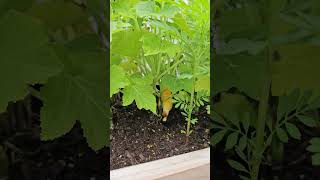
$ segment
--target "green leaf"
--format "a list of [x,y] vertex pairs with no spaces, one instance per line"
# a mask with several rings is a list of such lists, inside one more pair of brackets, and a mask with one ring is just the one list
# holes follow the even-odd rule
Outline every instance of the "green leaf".
[[[218,18],[215,19],[215,23],[220,25],[219,26],[220,30],[219,36],[224,39],[225,38],[233,34],[238,34],[242,33],[243,36],[247,37],[252,34],[251,33],[255,32],[256,34],[255,35],[262,32],[264,27],[259,19],[260,15],[258,10],[254,11],[253,10],[251,14],[247,12],[247,7],[252,4],[255,5],[252,3],[248,3],[242,8],[236,8],[223,11],[222,15]],[[254,7],[252,9],[258,9],[258,7]],[[252,19],[255,18],[259,20]],[[229,23],[232,22],[234,23]]]
[[48,27],[55,29],[61,28],[70,25],[82,23],[88,23],[88,17],[86,13],[78,6],[70,2],[68,2],[61,0],[51,0],[41,3],[33,3],[33,5],[28,11],[29,14],[38,18],[44,22]]
[[317,138],[312,138],[310,141],[310,143],[311,145],[307,147],[307,150],[310,152],[315,152],[320,153],[320,138],[319,138],[315,137]]
[[217,122],[221,124],[226,124],[226,123],[222,117],[214,111],[213,111],[212,115],[212,119],[211,117],[212,121]]
[[226,143],[226,147],[224,148],[227,150],[231,149],[237,144],[238,138],[238,132],[233,132],[235,133],[230,134],[227,139]]
[[276,127],[276,132],[278,137],[282,142],[287,143],[288,141],[288,136],[286,132],[280,127],[278,127],[277,129]]
[[[292,43],[280,46],[277,49],[280,57],[280,61],[272,63],[272,96],[280,96],[284,94],[287,94],[295,89],[299,88],[301,92],[308,90],[314,91],[315,95],[320,95],[320,85],[318,82],[317,78],[320,74],[317,68],[320,66],[320,61],[318,60],[320,55],[319,46],[307,44],[308,43]],[[305,54],[308,54],[308,58],[305,59]],[[306,61],[301,61],[302,58]],[[304,72],[302,73],[296,73],[298,72]]]
[[256,111],[247,99],[243,96],[238,94],[233,94],[225,93],[221,95],[221,101],[214,104],[213,109],[218,113],[223,116],[226,120],[230,122],[236,126],[239,127],[239,122],[248,121],[251,123],[255,123],[255,121],[257,117]]
[[316,153],[318,154],[314,154],[312,157],[312,164],[315,166],[320,166],[320,153]]
[[8,0],[1,0],[0,5],[0,16],[1,16],[9,10],[25,11],[26,10],[32,6],[33,0],[16,1]]
[[167,34],[177,35],[179,33],[177,29],[173,26],[169,25],[169,24],[162,21],[156,20],[150,20],[150,26],[156,28],[160,29],[164,32],[169,33]]
[[178,14],[177,13],[173,19],[176,24],[180,27],[180,29],[188,33],[189,34],[191,34],[191,30],[190,30],[186,20],[182,15],[183,14],[179,13]]
[[110,68],[110,97],[114,94],[118,93],[120,89],[126,87],[128,84],[129,86],[129,81],[126,77],[125,71],[123,70],[121,66],[116,65],[112,65]]
[[188,135],[190,135],[193,131],[194,130],[190,130]]
[[237,154],[242,160],[247,161],[246,155],[243,153],[243,151],[238,148],[235,148],[235,150]]
[[238,147],[240,151],[242,151],[246,148],[248,139],[247,138],[246,136],[242,136],[239,141]]
[[191,92],[193,88],[192,87],[192,82],[190,80],[184,79],[179,79],[175,76],[174,75],[166,74],[161,78],[160,87],[163,88],[169,88],[172,93],[174,94],[179,91],[181,90],[185,90],[189,92]]
[[307,126],[311,127],[315,127],[317,126],[317,122],[311,117],[303,115],[297,115],[297,117],[299,120],[301,122]]
[[306,105],[308,105],[312,96],[313,95],[311,90],[308,90],[306,91],[300,95],[300,97],[297,103],[297,109],[300,110],[306,107]]
[[195,125],[197,123],[198,119],[196,117],[195,119],[191,119],[191,124]]
[[320,30],[320,26],[319,19],[320,21],[320,16],[309,15],[299,12],[297,12],[298,16],[302,17],[306,22],[307,23],[311,25],[312,27],[312,29],[313,27],[315,32],[316,30],[316,32]]
[[136,11],[137,15],[141,17],[148,16],[162,16],[170,18],[172,18],[179,10],[177,7],[169,3],[165,3],[163,7],[160,9],[161,8],[157,6],[154,1],[143,1],[145,2],[140,2],[136,4]]
[[310,141],[311,144],[315,144],[320,145],[320,138],[312,138]]
[[[134,7],[137,3],[137,1],[136,0],[132,1],[133,0],[128,1],[119,0],[115,1],[110,1],[110,5],[111,5],[113,11],[115,11],[115,14],[127,17],[134,17],[135,12],[135,8]],[[110,12],[112,12],[111,10]]]
[[150,16],[156,14],[156,9],[155,11],[156,6],[154,1],[142,1],[136,4],[136,11],[137,15],[141,17],[146,16]]
[[100,43],[96,43],[100,41],[99,37],[97,34],[93,34],[89,33],[91,34],[85,34],[79,37],[74,39],[75,40],[70,41],[65,44],[66,47],[71,50],[84,51],[100,51],[101,49],[101,45]]
[[[2,112],[6,109],[8,101],[15,101],[23,98],[27,93],[27,84],[44,83],[48,78],[57,74],[61,71],[62,65],[59,61],[53,50],[49,45],[49,40],[43,26],[36,20],[24,14],[14,11],[10,11],[0,18],[0,52],[1,56],[0,67],[0,80],[2,83],[0,101],[0,112]],[[18,32],[17,29],[24,29]]]
[[307,106],[306,110],[311,110],[320,108],[320,97],[318,97],[314,99],[313,100],[309,105],[310,106]]
[[129,78],[131,78],[131,82],[133,82],[133,84],[149,85],[152,85],[153,81],[153,76],[151,74],[145,75],[147,76],[143,76],[140,74],[137,74],[133,75]]
[[226,161],[228,162],[228,164],[233,168],[239,171],[244,172],[248,172],[248,170],[240,163],[236,161],[230,159]]
[[264,56],[234,55],[218,55],[213,61],[213,66],[215,67],[215,71],[213,71],[213,82],[215,82],[214,87],[213,85],[213,90],[215,94],[226,91],[233,87],[237,87],[241,91],[245,93],[252,98],[258,100],[260,95],[261,90],[264,80],[265,76],[264,71]]
[[296,89],[289,95],[284,95],[279,97],[279,103],[277,109],[277,118],[278,122],[286,113],[289,113],[294,110],[296,106],[299,99],[299,94],[300,94],[298,89]]
[[[287,12],[290,8],[285,7],[281,7],[285,1],[272,2],[273,10],[277,13],[273,14],[270,20],[271,33],[267,38],[261,15],[259,12],[260,7],[254,7],[256,3],[246,3],[237,8],[233,8],[226,10],[221,10],[221,15],[214,20],[220,27],[218,35],[221,42],[228,42],[225,47],[223,43],[219,43],[217,50],[217,61],[215,66],[216,71],[214,76],[215,86],[214,93],[222,92],[234,87],[244,92],[251,97],[257,99],[257,92],[261,92],[260,88],[260,84],[255,73],[264,72],[253,67],[254,63],[250,65],[241,67],[242,63],[246,61],[239,57],[243,56],[252,44],[253,47],[259,49],[259,44],[252,43],[256,41],[265,42],[265,39],[271,39],[273,48],[273,55],[278,54],[277,58],[273,58],[271,70],[272,70],[272,96],[279,96],[287,94],[297,88],[301,90],[314,90],[319,94],[320,86],[315,77],[319,77],[319,72],[316,67],[320,67],[318,59],[319,55],[319,44],[307,42],[311,39],[313,34],[309,31],[314,31],[315,27],[319,28],[319,16],[300,14],[301,17],[297,17],[297,9],[301,9],[301,12],[305,12],[306,7],[295,7],[295,11]],[[261,53],[251,57],[258,63],[261,58],[265,60],[265,53]],[[220,48],[229,50],[229,53],[219,54]],[[244,78],[245,74],[251,73],[250,70],[260,72],[252,72],[251,77]],[[243,73],[238,73],[237,69],[250,69]],[[304,58],[307,53],[309,57],[304,61],[300,61]],[[286,12],[279,13],[284,8]],[[293,15],[288,18],[288,14]],[[233,56],[229,54],[237,53]],[[266,67],[263,63],[261,67]],[[302,74],[296,72],[304,72]],[[228,61],[231,61],[230,66]]]
[[70,51],[69,54],[74,69],[77,69],[76,73],[69,73],[70,71],[66,70],[57,76],[50,78],[46,84],[41,90],[41,95],[43,98],[44,105],[41,111],[41,130],[42,128],[41,136],[43,140],[48,140],[59,137],[69,131],[77,120],[79,120],[84,131],[84,134],[90,147],[96,150],[100,149],[104,146],[109,144],[109,126],[108,113],[107,109],[110,108],[106,104],[106,94],[107,90],[105,84],[107,76],[106,71],[106,56],[104,52],[99,53],[95,52],[82,52],[84,51],[74,52]]
[[110,53],[112,54],[116,54],[124,56],[133,57],[137,57],[142,47],[142,44],[140,40],[141,36],[141,34],[140,32],[132,31],[122,31],[112,34],[112,39]]
[[175,6],[171,4],[167,3],[165,3],[163,7],[161,9],[159,13],[160,14],[163,16],[170,18],[174,17],[176,14],[177,13],[179,12],[179,8],[178,8]]
[[250,54],[255,55],[259,53],[265,48],[266,44],[267,43],[258,41],[257,42],[251,41],[247,39],[231,39],[219,52],[219,54],[226,54],[224,55],[231,54],[237,54],[243,52],[248,51]]
[[210,139],[211,146],[215,146],[217,144],[222,140],[225,135],[227,131],[226,130],[223,130],[219,131],[214,134],[213,133],[213,137],[212,135]]
[[151,85],[148,85],[148,83],[146,80],[147,83],[145,83],[143,79],[140,79],[140,82],[136,82],[136,84],[132,84],[132,83],[124,89],[123,101],[123,105],[125,106],[129,105],[135,101],[138,108],[141,109],[151,110],[155,115],[157,106],[156,101],[156,97],[153,95],[154,91]]
[[146,33],[141,37],[141,41],[143,42],[142,48],[143,47],[145,57],[146,56],[157,54],[162,52],[161,49],[161,40],[159,36],[153,33]]
[[198,92],[202,90],[204,90],[210,93],[210,77],[209,75],[205,75],[200,77],[199,77],[196,82],[195,85],[195,91]]
[[313,152],[320,153],[320,138],[312,138],[309,143],[311,144],[311,145],[307,147],[307,149],[309,152]]
[[174,44],[168,41],[166,41],[162,40],[162,45],[161,50],[163,53],[167,53],[170,57],[175,57],[176,55],[181,49],[179,45],[180,44]]
[[142,40],[143,44],[142,46],[145,54],[144,55],[146,56],[153,55],[161,53],[166,53],[170,56],[174,56],[178,51],[179,50],[179,46],[171,43],[165,40],[163,40],[157,35],[153,33],[144,33],[144,34],[141,38],[141,42]]
[[309,152],[320,153],[320,144],[312,144],[310,145],[306,148]]
[[299,130],[294,124],[290,123],[286,123],[285,125],[288,132],[290,136],[296,139],[300,140],[301,138],[301,134]]
[[[250,125],[250,119],[248,119],[244,118],[242,121],[243,128],[244,128],[246,132],[248,132]],[[250,116],[250,113],[246,113],[246,114]],[[250,118],[249,116],[248,118]]]

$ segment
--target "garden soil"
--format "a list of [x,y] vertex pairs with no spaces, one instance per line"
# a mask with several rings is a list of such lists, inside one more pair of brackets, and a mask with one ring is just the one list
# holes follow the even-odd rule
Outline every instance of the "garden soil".
[[137,109],[135,105],[133,105],[126,107],[118,107],[113,110],[113,126],[111,144],[111,156],[110,161],[111,165],[111,169],[116,169],[124,167],[169,157],[209,147],[209,117],[206,113],[206,109],[201,109],[198,114],[194,114],[199,119],[197,124],[191,128],[193,131],[189,138],[189,142],[185,144],[186,136],[180,132],[185,128],[186,122],[180,112],[175,109],[171,110],[167,121],[165,124],[161,123],[161,117],[155,115],[149,111]]

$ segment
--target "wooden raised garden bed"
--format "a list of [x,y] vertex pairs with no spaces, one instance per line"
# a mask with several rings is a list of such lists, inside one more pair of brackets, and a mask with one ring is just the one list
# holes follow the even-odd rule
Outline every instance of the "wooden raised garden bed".
[[124,180],[128,179],[132,180],[136,179],[143,180],[159,179],[164,180],[182,179],[187,180],[191,179],[204,180],[210,180],[210,148],[204,149],[188,153],[167,158],[154,161],[117,169],[110,172],[111,180]]

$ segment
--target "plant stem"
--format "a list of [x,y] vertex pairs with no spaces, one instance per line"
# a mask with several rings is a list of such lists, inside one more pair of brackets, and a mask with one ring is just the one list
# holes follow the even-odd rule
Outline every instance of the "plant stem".
[[157,77],[157,81],[171,70],[176,66],[182,62],[183,62],[184,59],[183,58],[177,61],[171,66],[168,68]]
[[282,126],[289,120],[293,118],[301,113],[305,112],[305,110],[300,110],[302,111],[298,111],[288,117],[286,116],[284,120],[276,125],[278,126],[274,128],[271,132],[267,139],[266,144],[264,146],[263,151],[262,149],[263,152],[267,149],[270,144],[272,140],[273,135],[276,133],[276,129],[281,127]]
[[158,77],[160,73],[162,60],[160,55],[158,55],[158,60],[157,58],[158,62],[157,67],[156,77]]
[[256,148],[253,154],[253,158],[252,167],[253,167],[251,177],[252,180],[257,180],[258,178],[260,166],[264,148],[264,142],[265,128],[267,116],[268,106],[268,102],[270,93],[271,81],[270,60],[270,48],[267,48],[267,57],[265,61],[266,62],[265,67],[265,81],[262,88],[260,98],[258,113],[258,120],[257,129],[256,134],[257,132],[256,139]]
[[137,17],[135,18],[133,18],[135,27],[135,30],[140,30],[140,26],[138,22]]
[[197,56],[196,55],[193,59],[192,66],[192,86],[190,102],[189,107],[188,118],[186,134],[186,143],[188,143],[189,139],[190,132],[191,120],[192,113],[194,106],[194,101],[195,85],[195,70],[196,60]]
[[[190,132],[191,120],[192,117],[191,117],[193,109],[194,97],[194,88],[193,89],[192,88],[191,96],[189,109],[188,116],[187,128],[186,133],[186,144],[188,143],[189,139]],[[193,86],[194,87],[194,83],[194,78],[192,79],[193,83]]]

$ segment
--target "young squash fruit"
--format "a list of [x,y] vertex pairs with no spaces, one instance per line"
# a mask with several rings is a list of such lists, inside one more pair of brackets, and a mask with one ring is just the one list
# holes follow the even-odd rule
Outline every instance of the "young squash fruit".
[[160,96],[162,109],[162,114],[163,118],[162,121],[165,122],[167,121],[167,118],[171,109],[172,109],[173,104],[172,99],[172,92],[167,88],[166,88],[161,92]]

